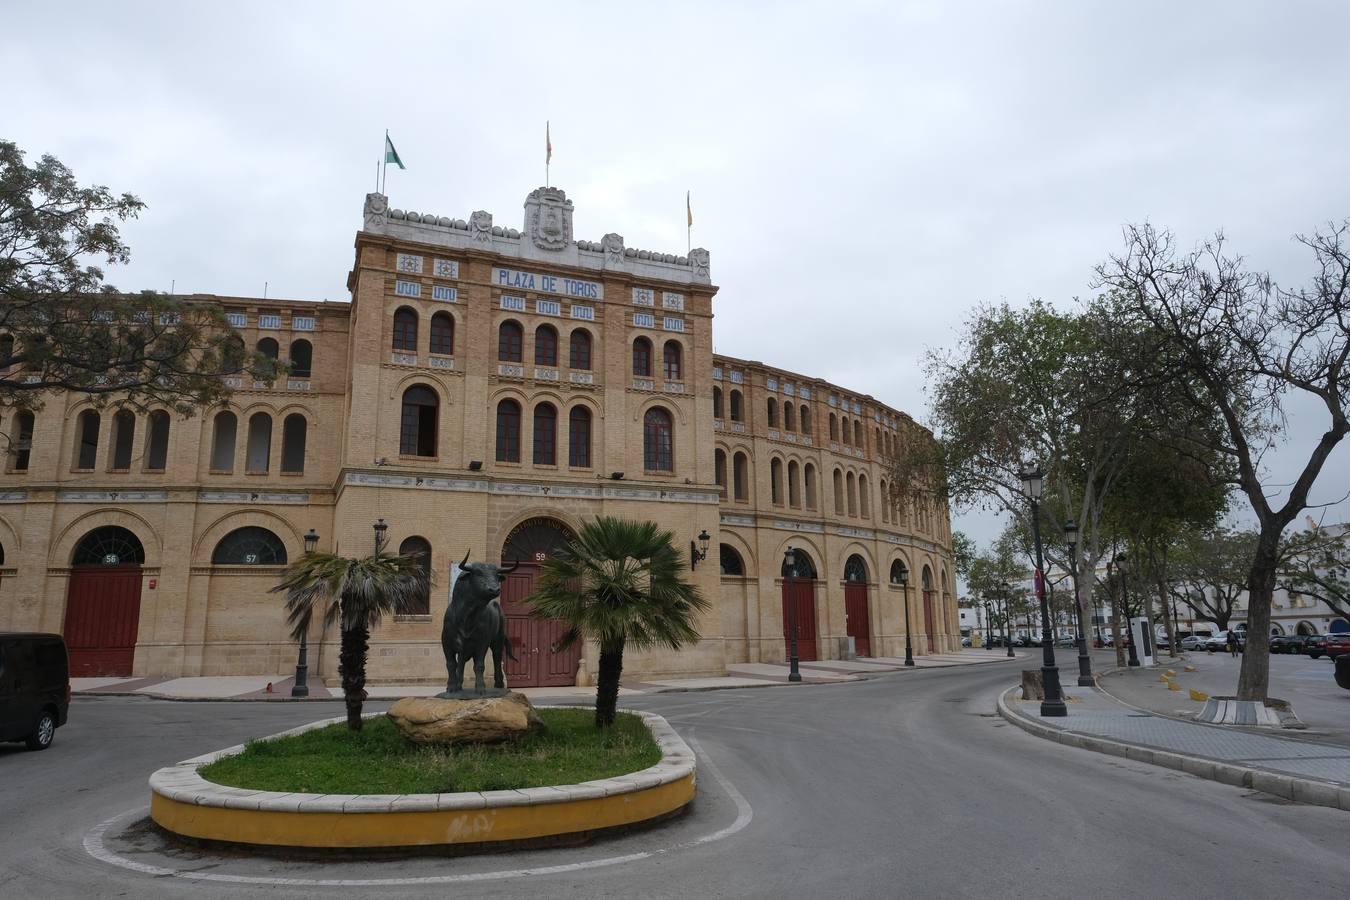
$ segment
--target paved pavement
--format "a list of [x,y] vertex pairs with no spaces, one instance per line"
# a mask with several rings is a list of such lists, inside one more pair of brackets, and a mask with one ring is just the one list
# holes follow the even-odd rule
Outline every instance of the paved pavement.
[[[322,862],[261,858],[168,847],[154,830],[138,825],[147,804],[146,777],[159,766],[337,713],[338,703],[176,703],[137,697],[77,697],[52,749],[39,753],[0,747],[0,869],[5,875],[3,894],[27,898],[225,898],[519,896],[654,897],[1035,897],[1041,900],[1184,895],[1188,898],[1287,897],[1292,886],[1313,896],[1339,895],[1350,881],[1345,812],[1298,804],[1136,762],[1063,746],[1024,733],[995,716],[995,699],[1012,681],[1009,667],[975,666],[875,676],[860,683],[809,685],[791,689],[639,694],[623,702],[664,715],[699,754],[699,797],[685,816],[652,830],[600,840],[590,846],[474,857]],[[85,846],[104,849],[106,862],[90,855]],[[92,828],[113,819],[97,840]]]
[[[82,695],[138,695],[158,698],[214,700],[225,699],[290,700],[294,676],[285,674],[175,678],[71,678],[72,692]],[[1015,662],[1002,653],[965,649],[957,653],[918,655],[912,668],[906,667],[902,658],[883,657],[854,660],[832,660],[799,663],[802,682],[815,684],[856,681],[883,673]],[[622,682],[620,696],[665,692],[787,685],[789,666],[770,662],[729,665],[727,676]],[[445,689],[439,684],[370,684],[366,695],[372,699],[393,699],[406,696],[433,696]],[[521,688],[520,692],[534,700],[561,700],[594,696],[594,687]],[[326,700],[341,696],[340,688],[330,688],[311,676],[307,700]],[[1017,656],[1025,662],[1027,651],[1019,651]]]

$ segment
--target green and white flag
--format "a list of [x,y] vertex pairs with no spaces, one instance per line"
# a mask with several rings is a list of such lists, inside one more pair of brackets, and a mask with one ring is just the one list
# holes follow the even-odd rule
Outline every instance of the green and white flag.
[[406,169],[386,131],[385,150],[385,164],[392,163],[397,165],[399,169]]

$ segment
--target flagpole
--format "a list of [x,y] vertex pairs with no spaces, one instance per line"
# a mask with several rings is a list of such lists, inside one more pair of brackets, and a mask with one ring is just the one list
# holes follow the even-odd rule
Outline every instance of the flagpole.
[[380,184],[380,163],[377,159],[376,176],[376,181],[375,186],[377,194],[379,192]]
[[381,195],[385,193],[384,189],[387,176],[388,136],[388,132],[386,128],[385,142],[382,148],[381,157],[383,161],[381,169],[380,191]]

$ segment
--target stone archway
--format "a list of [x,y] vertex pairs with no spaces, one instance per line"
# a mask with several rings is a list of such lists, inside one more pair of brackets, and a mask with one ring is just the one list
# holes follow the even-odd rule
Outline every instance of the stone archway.
[[561,521],[543,515],[522,521],[512,529],[503,543],[501,558],[503,564],[516,563],[517,568],[503,578],[501,603],[507,622],[507,631],[516,659],[506,659],[505,671],[510,687],[570,686],[575,684],[577,668],[581,657],[581,643],[556,653],[553,648],[567,627],[557,620],[542,620],[531,617],[528,600],[545,561],[576,536],[571,528]]

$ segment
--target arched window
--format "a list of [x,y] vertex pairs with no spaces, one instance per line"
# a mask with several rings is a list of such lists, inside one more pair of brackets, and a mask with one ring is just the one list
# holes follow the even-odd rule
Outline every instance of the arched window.
[[743,396],[740,390],[732,389],[730,393],[729,404],[729,412],[731,421],[738,422],[743,422]]
[[870,518],[870,499],[869,482],[866,474],[860,474],[858,482],[859,490],[859,502],[860,514],[862,518]]
[[857,504],[856,481],[854,473],[850,471],[846,476],[847,504],[847,516],[852,517],[857,517]]
[[868,579],[866,563],[861,556],[857,554],[853,554],[846,560],[843,573],[844,580],[848,582],[861,583],[866,583]]
[[410,557],[416,560],[424,575],[424,589],[405,612],[411,615],[430,615],[430,578],[432,570],[431,561],[431,548],[429,542],[420,536],[413,536],[402,541],[399,547],[399,555]]
[[263,411],[250,416],[246,453],[246,473],[267,473],[270,466],[270,446],[272,434],[272,417]]
[[740,555],[731,545],[719,544],[719,560],[722,577],[744,577],[746,572]]
[[584,329],[576,329],[571,333],[569,341],[569,367],[574,370],[589,371],[592,367],[592,341],[590,333]]
[[874,435],[873,452],[875,453],[879,452],[882,445],[882,433],[879,427],[874,428]]
[[812,430],[811,417],[811,412],[808,406],[804,404],[800,407],[800,432],[805,435],[810,435]]
[[548,403],[542,403],[535,406],[533,425],[533,464],[538,465],[556,465],[556,435],[557,415],[555,407]]
[[775,457],[771,460],[770,473],[771,502],[774,504],[782,504],[782,493],[783,471],[782,460]]
[[651,377],[652,371],[652,345],[649,339],[642,337],[637,337],[633,343],[633,375],[639,377]]
[[785,431],[795,431],[795,409],[794,404],[786,401],[783,405],[783,426]]
[[233,374],[243,371],[247,355],[246,347],[242,337],[236,334],[228,337],[222,347],[221,371],[225,374]]
[[768,428],[777,428],[777,402],[775,398],[771,397],[766,401],[767,421]]
[[394,313],[392,349],[396,351],[403,351],[413,353],[417,352],[417,341],[418,319],[417,313],[409,307],[401,307]]
[[671,414],[663,408],[655,407],[647,411],[644,417],[644,468],[649,471],[670,472],[674,470],[673,459],[673,422]]
[[714,418],[719,420],[723,418],[723,397],[721,388],[714,386],[712,395],[713,405],[713,414]]
[[854,430],[854,446],[860,449],[865,449],[864,440],[864,430],[861,420],[854,420],[853,426]]
[[927,592],[932,590],[932,580],[931,571],[926,564],[921,571],[921,579],[922,589]]
[[790,557],[786,553],[780,569],[781,578],[789,578],[816,579],[817,571],[813,561],[808,553],[798,547]]
[[412,385],[404,391],[402,399],[400,425],[400,455],[434,457],[438,455],[438,412],[439,400],[435,390],[425,385]]
[[92,470],[96,464],[101,419],[98,412],[91,410],[82,411],[77,420],[77,437],[74,452],[73,468],[80,470]]
[[290,356],[291,376],[300,379],[309,379],[312,374],[312,345],[308,340],[299,339],[291,342],[289,350]]
[[801,507],[800,474],[799,464],[794,460],[788,462],[788,500],[789,506],[796,507]]
[[135,416],[131,411],[123,409],[114,414],[113,421],[113,458],[111,467],[113,471],[124,472],[130,470],[133,451],[136,422]]
[[454,354],[454,318],[447,312],[442,311],[434,314],[431,319],[429,352],[433,354],[450,355]]
[[889,511],[889,505],[887,501],[887,486],[886,482],[883,478],[879,483],[880,494],[880,498],[882,506],[881,511],[881,517],[884,524],[890,522]]
[[30,463],[35,421],[34,413],[27,410],[22,410],[16,415],[12,429],[11,438],[13,442],[13,471],[23,472],[28,470]]
[[521,408],[518,402],[510,398],[500,401],[497,408],[496,429],[496,461],[520,463],[521,423]]
[[258,341],[256,349],[259,354],[270,360],[276,361],[279,357],[279,346],[277,341],[269,336]]
[[145,560],[143,545],[133,532],[119,526],[103,526],[92,530],[82,538],[75,548],[72,558],[72,566],[109,565],[142,565]]
[[714,468],[715,482],[722,489],[722,493],[725,494],[727,485],[727,461],[725,451],[718,447],[715,451]]
[[804,478],[804,504],[807,509],[814,510],[817,508],[817,499],[816,470],[813,464],[806,463],[803,470]]
[[592,416],[590,410],[583,406],[574,406],[569,413],[569,467],[591,468],[591,436]]
[[845,500],[843,478],[841,470],[836,468],[833,474],[833,486],[834,510],[835,514],[840,516],[844,515],[845,509],[844,504]]
[[899,584],[905,581],[908,573],[908,570],[903,560],[897,559],[891,564],[889,579],[892,584]]
[[211,561],[213,565],[283,565],[287,563],[287,554],[284,544],[274,533],[264,527],[246,526],[229,532],[218,543],[214,549]]
[[510,319],[501,323],[499,327],[498,358],[499,362],[514,362],[518,363],[523,361],[523,330],[520,324]]
[[285,418],[283,424],[281,470],[284,473],[304,473],[307,436],[307,421],[304,415],[297,413],[292,413]]
[[829,439],[833,441],[838,441],[838,421],[836,416],[832,411],[829,415]]
[[732,479],[732,497],[738,501],[747,501],[749,480],[748,475],[748,458],[745,453],[738,452],[733,456]]
[[541,325],[536,329],[535,336],[534,365],[538,366],[553,367],[557,365],[558,355],[558,333],[551,325]]
[[682,381],[682,347],[677,341],[671,340],[666,342],[663,349],[664,377],[666,381]]
[[14,356],[15,341],[11,334],[0,335],[0,369],[7,369],[12,365],[11,361]]
[[215,472],[228,473],[233,471],[238,422],[234,412],[223,411],[215,415],[210,470]]

